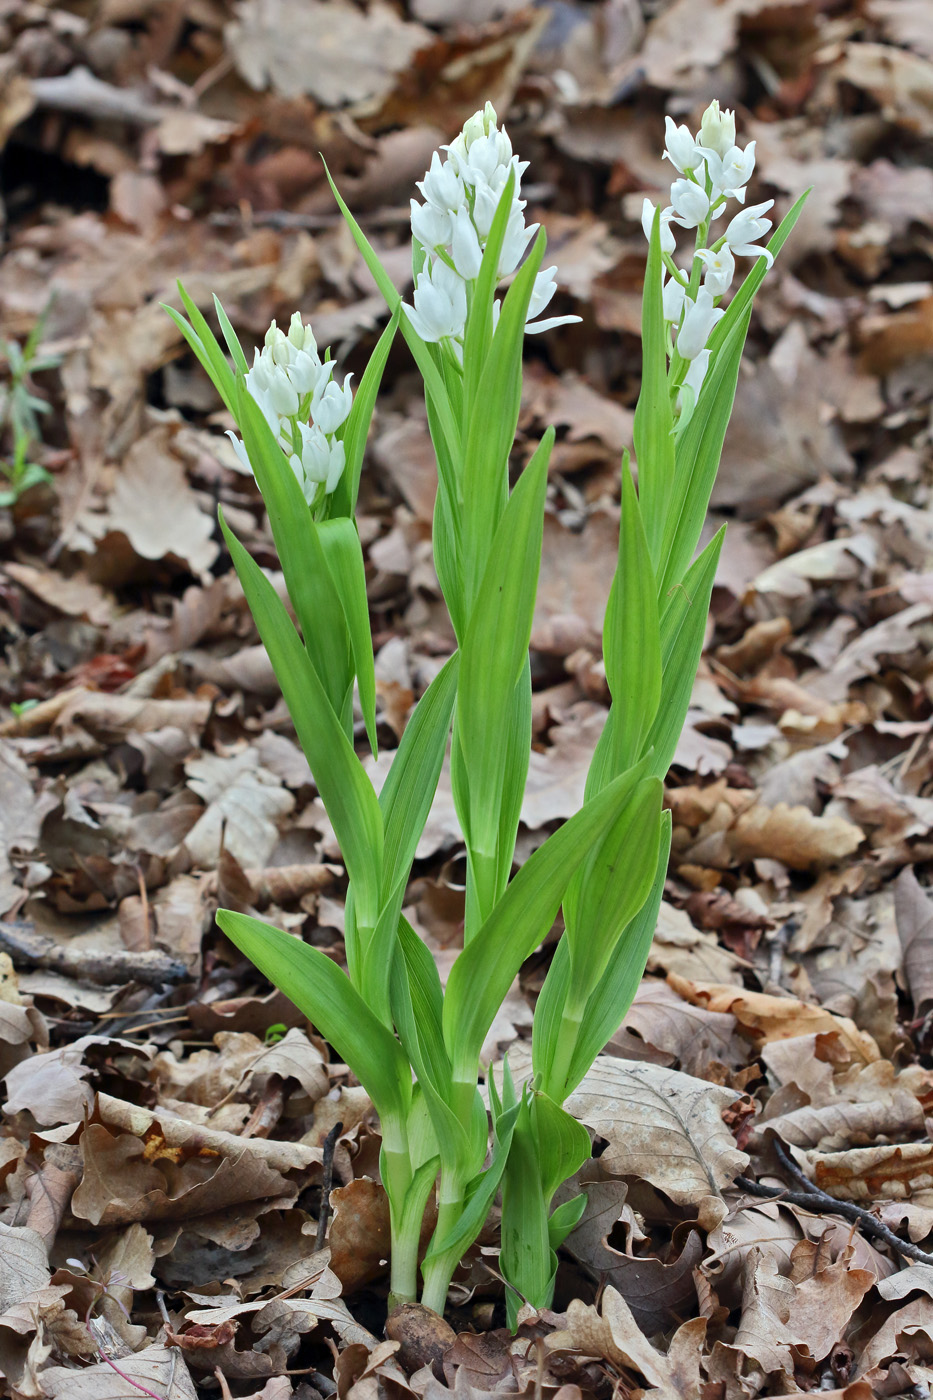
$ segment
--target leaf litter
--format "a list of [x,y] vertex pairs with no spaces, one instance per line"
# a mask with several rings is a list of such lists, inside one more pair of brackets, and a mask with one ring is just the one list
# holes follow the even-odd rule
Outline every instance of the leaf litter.
[[[15,1400],[214,1395],[268,1400],[463,1395],[700,1397],[926,1395],[933,1380],[933,759],[933,528],[933,179],[933,35],[927,6],[914,0],[612,0],[524,9],[509,0],[313,5],[213,0],[182,8],[135,0],[117,6],[4,8],[0,108],[6,174],[0,336],[22,342],[44,315],[43,346],[60,363],[34,385],[50,407],[35,454],[50,476],[0,513],[0,1065],[5,1080],[0,1162],[0,1374]],[[385,1197],[379,1182],[379,1126],[363,1090],[286,998],[263,983],[212,927],[217,903],[258,912],[342,960],[344,870],[216,529],[216,504],[280,587],[262,504],[222,435],[227,419],[164,313],[179,273],[201,306],[217,291],[246,343],[298,305],[354,371],[381,330],[380,308],[326,190],[322,155],[402,285],[408,191],[430,152],[489,96],[535,160],[534,216],[548,228],[563,302],[585,322],[530,349],[516,466],[551,421],[557,426],[533,652],[535,745],[519,857],[574,809],[608,699],[599,646],[618,517],[618,461],[637,397],[642,198],[661,187],[655,152],[665,112],[689,122],[713,93],[740,107],[759,145],[758,198],[815,194],[756,311],[710,525],[729,520],[704,659],[666,791],[675,826],[671,866],[647,972],[627,1019],[572,1099],[595,1144],[577,1182],[589,1205],[562,1252],[553,1313],[524,1312],[516,1338],[503,1329],[494,1214],[457,1278],[447,1325],[412,1314],[386,1322]],[[433,484],[424,417],[402,354],[392,353],[363,478],[360,514],[377,648],[381,748],[391,754],[410,709],[452,648],[429,556]],[[445,977],[463,928],[462,857],[444,775],[405,907]],[[555,934],[525,965],[484,1049],[520,1069]]]

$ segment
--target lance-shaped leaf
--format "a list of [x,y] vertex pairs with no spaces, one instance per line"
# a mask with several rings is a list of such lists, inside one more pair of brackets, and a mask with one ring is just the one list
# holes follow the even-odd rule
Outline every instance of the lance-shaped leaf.
[[603,631],[603,649],[607,682],[612,697],[611,758],[603,772],[601,764],[591,770],[587,786],[588,795],[605,782],[607,776],[616,776],[640,758],[642,742],[657,713],[661,690],[661,664],[657,588],[639,501],[631,477],[627,453],[623,456],[620,529],[617,566],[609,596]]
[[383,888],[385,895],[409,871],[432,804],[444,758],[456,694],[460,655],[455,652],[440,670],[419,701],[407,724],[379,796],[385,830]]
[[509,1158],[502,1182],[502,1244],[500,1263],[504,1277],[514,1288],[506,1291],[509,1325],[514,1327],[517,1312],[524,1298],[538,1308],[548,1307],[552,1300],[557,1261],[551,1239],[550,1203],[557,1186],[576,1171],[590,1155],[591,1145],[586,1129],[544,1094],[533,1092],[526,1096],[514,1130]]
[[357,387],[350,413],[342,433],[345,455],[345,468],[336,489],[327,500],[328,512],[331,517],[355,516],[362,464],[376,398],[401,315],[401,309],[398,305],[380,337]]
[[164,303],[159,303],[174,322],[213,383],[229,412],[236,418],[236,397],[234,375],[214,335],[200,310],[187,293],[179,279],[177,283],[180,298],[188,316],[188,321],[174,308]]
[[724,525],[684,576],[683,580],[670,591],[661,620],[662,671],[662,697],[656,718],[646,740],[646,748],[653,748],[652,771],[661,778],[666,774],[680,738],[705,638],[711,595],[726,528]]
[[334,828],[353,885],[360,924],[373,928],[378,918],[383,844],[383,825],[378,800],[287,613],[271,582],[230,530],[220,513],[221,527],[256,625],[273,667],[316,784]]
[[443,1014],[444,1035],[457,1081],[475,1083],[481,1046],[521,964],[541,942],[554,921],[564,893],[574,871],[614,819],[622,805],[645,774],[644,762],[609,784],[556,832],[525,862],[475,937],[457,958],[448,981]]
[[321,542],[319,528],[312,519],[299,483],[262,413],[240,377],[237,381],[237,417],[251,464],[263,498],[289,594],[313,666],[337,714],[341,714],[352,679],[351,655],[342,603]]
[[244,375],[248,370],[249,366],[235,331],[216,293],[213,297],[214,306],[223,335],[236,369]]
[[478,853],[490,865],[493,897],[497,867],[497,841],[510,743],[508,727],[514,690],[526,665],[540,565],[548,461],[554,434],[549,429],[514,489],[489,550],[488,561],[462,648],[457,713],[457,733],[469,788],[469,811],[464,826],[473,857]]
[[639,478],[639,489],[647,540],[653,559],[657,562],[660,557],[664,525],[674,487],[675,475],[672,409],[667,375],[666,336],[662,296],[663,261],[660,239],[660,208],[655,211],[650,238],[643,293],[642,336],[642,383],[634,419],[634,442]]
[[[424,1261],[425,1268],[442,1257],[448,1257],[453,1268],[476,1238],[485,1223],[504,1171],[512,1142],[512,1137],[521,1104],[521,1100],[515,1100],[514,1091],[493,1112],[493,1149],[489,1166],[471,1184],[471,1188],[465,1199],[463,1210],[454,1226],[443,1238],[433,1240]],[[490,1089],[491,1100],[495,1092],[493,1084]]]
[[343,614],[357,680],[359,699],[371,751],[377,758],[375,672],[363,553],[355,521],[346,516],[322,522],[317,528],[323,552]]
[[217,921],[225,935],[302,1011],[333,1046],[366,1089],[380,1114],[406,1118],[411,1097],[411,1076],[409,1062],[394,1035],[373,1014],[342,971],[326,954],[255,918],[229,910],[218,910]]
[[[604,975],[588,1001],[564,1084],[550,1086],[550,1093],[561,1102],[577,1087],[599,1054],[624,1020],[642,978],[656,927],[668,867],[672,827],[670,811],[664,811],[661,820],[661,834],[655,878],[647,898],[619,939]],[[555,958],[545,983],[545,989],[556,962]]]
[[463,400],[468,407],[474,405],[493,334],[493,305],[498,278],[498,264],[511,211],[515,185],[515,171],[511,168],[500,198],[483,254],[480,270],[474,285],[464,341],[463,367],[464,371]]
[[547,244],[543,229],[538,234],[531,251],[505,296],[496,330],[486,357],[475,398],[471,404],[463,452],[464,472],[463,494],[464,510],[463,547],[464,580],[468,608],[479,589],[487,555],[508,498],[508,459],[514,441],[521,399],[522,361],[526,318],[534,283]]
[[656,872],[660,835],[660,817],[663,786],[659,777],[649,777],[639,784],[589,858],[583,863],[571,883],[563,904],[571,962],[570,998],[581,1010],[604,974],[621,933],[646,900]]

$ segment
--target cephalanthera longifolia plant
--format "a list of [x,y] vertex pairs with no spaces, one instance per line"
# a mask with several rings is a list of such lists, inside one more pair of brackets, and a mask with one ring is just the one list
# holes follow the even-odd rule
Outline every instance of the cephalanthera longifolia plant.
[[[526,224],[520,186],[524,169],[489,103],[433,161],[412,207],[414,297],[406,306],[336,189],[335,197],[392,316],[353,397],[296,312],[286,333],[273,324],[250,368],[222,307],[215,307],[232,366],[190,297],[172,315],[238,424],[237,451],[254,473],[264,499],[297,627],[266,575],[220,518],[233,560],[341,847],[347,869],[346,974],[321,951],[242,913],[220,911],[220,928],[314,1021],[369,1092],[382,1122],[381,1174],[392,1212],[391,1293],[398,1302],[419,1296],[419,1235],[429,1196],[437,1188],[437,1223],[421,1269],[423,1303],[442,1311],[452,1275],[502,1189],[502,1269],[512,1321],[523,1298],[541,1307],[551,1301],[558,1246],[581,1217],[582,1196],[551,1209],[554,1192],[590,1154],[588,1133],[561,1107],[623,1018],[644,969],[671,844],[661,785],[681,731],[702,645],[722,533],[694,559],[731,410],[754,294],[798,215],[798,203],[764,250],[754,241],[771,227],[763,204],[739,211],[718,237],[710,232],[733,198],[743,203],[755,151],[736,147],[734,116],[711,104],[697,138],[668,120],[667,155],[679,173],[664,211],[644,203],[649,250],[644,293],[642,390],[635,419],[638,488],[622,463],[619,556],[607,606],[603,649],[612,705],[591,765],[583,807],[511,875],[531,743],[530,634],[539,572],[551,429],[510,490],[508,465],[520,408],[524,335],[578,318],[539,319],[555,291],[555,268],[542,269],[545,232]],[[458,647],[416,705],[378,796],[353,746],[354,689],[375,755],[375,685],[363,559],[354,517],[364,446],[383,367],[399,328],[421,373],[439,474],[433,537],[436,570]],[[464,943],[443,992],[432,956],[401,913],[407,881],[449,743],[453,794],[468,859]],[[523,961],[542,941],[562,907],[565,927],[535,1012],[532,1080],[519,1090],[505,1067],[501,1086],[488,1077],[489,1114],[478,1088],[483,1041]],[[726,310],[719,303],[733,280],[736,255],[757,260]],[[676,261],[675,228],[696,230],[693,255]]]

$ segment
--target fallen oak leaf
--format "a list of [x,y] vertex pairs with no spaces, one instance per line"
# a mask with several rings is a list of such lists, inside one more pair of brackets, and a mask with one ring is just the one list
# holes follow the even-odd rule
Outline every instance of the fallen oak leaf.
[[880,1051],[872,1036],[858,1028],[852,1020],[810,1003],[804,1003],[793,997],[748,991],[733,985],[690,981],[671,972],[667,981],[684,999],[713,1011],[734,1014],[740,1028],[760,1044],[818,1032],[838,1032],[847,1046],[866,1064],[881,1059]]
[[864,839],[863,830],[841,817],[816,816],[807,808],[779,803],[773,808],[758,803],[738,815],[727,836],[727,842],[734,861],[742,863],[763,857],[780,861],[793,870],[814,870],[837,862],[854,853]]
[[604,1170],[615,1176],[644,1178],[677,1204],[695,1206],[701,1228],[712,1229],[727,1213],[721,1193],[748,1164],[748,1155],[738,1149],[721,1113],[741,1097],[736,1092],[657,1065],[633,1064],[600,1056],[566,1103],[567,1110],[609,1143],[600,1160]]

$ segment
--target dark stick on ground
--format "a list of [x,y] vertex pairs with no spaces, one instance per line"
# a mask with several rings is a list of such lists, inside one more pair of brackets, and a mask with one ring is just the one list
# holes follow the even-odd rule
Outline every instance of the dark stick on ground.
[[842,1201],[817,1187],[808,1179],[778,1141],[773,1139],[773,1146],[784,1170],[805,1189],[798,1191],[770,1187],[741,1176],[735,1178],[735,1185],[751,1194],[762,1198],[784,1202],[810,1210],[816,1214],[833,1213],[859,1225],[863,1233],[884,1242],[899,1255],[933,1266],[933,1255],[902,1239],[873,1215],[868,1209],[851,1202]]
[[320,1251],[324,1245],[330,1211],[330,1193],[333,1183],[334,1156],[337,1141],[343,1126],[342,1122],[337,1122],[328,1133],[323,1143],[321,1202],[318,1220],[315,1249]]

